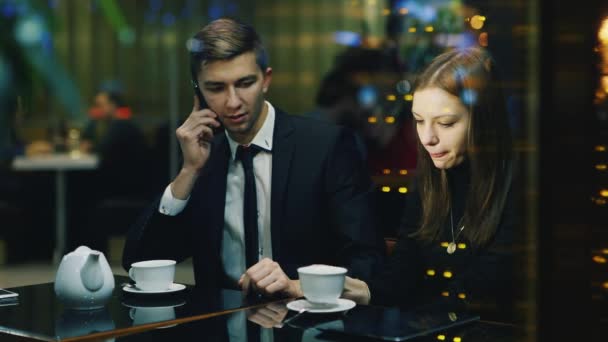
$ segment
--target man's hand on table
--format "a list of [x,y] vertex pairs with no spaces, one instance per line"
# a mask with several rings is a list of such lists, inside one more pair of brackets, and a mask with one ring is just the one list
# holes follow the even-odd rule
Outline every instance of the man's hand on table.
[[291,280],[284,272],[278,263],[268,258],[264,258],[256,264],[249,268],[241,277],[238,284],[244,293],[248,293],[252,291],[268,296],[279,296],[293,298],[302,297],[303,295],[299,280]]

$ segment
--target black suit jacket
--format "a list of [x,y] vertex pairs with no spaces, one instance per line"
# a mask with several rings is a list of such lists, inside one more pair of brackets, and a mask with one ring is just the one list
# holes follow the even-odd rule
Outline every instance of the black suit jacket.
[[[354,135],[344,128],[286,114],[276,110],[273,147],[271,190],[271,226],[273,257],[291,279],[297,278],[297,267],[318,263],[346,266],[352,276],[368,280],[383,255],[382,239],[374,228],[370,199],[372,183],[356,147]],[[221,286],[224,275],[221,259],[221,247],[224,222],[227,170],[231,152],[226,136],[222,132],[214,138],[210,157],[195,185],[186,208],[179,214],[173,217],[160,214],[158,208],[160,199],[156,200],[129,232],[123,256],[123,266],[128,269],[131,263],[141,260],[166,258],[180,261],[192,256],[197,285]]]

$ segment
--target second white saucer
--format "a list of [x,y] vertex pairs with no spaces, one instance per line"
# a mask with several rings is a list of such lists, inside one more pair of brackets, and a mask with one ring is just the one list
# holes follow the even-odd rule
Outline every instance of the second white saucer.
[[336,304],[323,305],[315,304],[311,303],[305,299],[296,300],[291,302],[287,304],[287,308],[294,311],[304,311],[312,313],[332,313],[344,311],[349,310],[355,307],[356,303],[350,299],[339,298]]
[[185,285],[176,283],[172,283],[168,289],[159,291],[148,291],[142,290],[133,285],[126,285],[122,287],[123,291],[131,293],[142,294],[163,294],[176,292],[184,290],[186,287]]

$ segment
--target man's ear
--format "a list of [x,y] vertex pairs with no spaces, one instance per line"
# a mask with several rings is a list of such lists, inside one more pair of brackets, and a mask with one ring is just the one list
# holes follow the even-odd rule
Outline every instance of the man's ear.
[[263,92],[266,93],[267,93],[268,90],[272,80],[272,68],[268,66],[264,72],[263,87]]

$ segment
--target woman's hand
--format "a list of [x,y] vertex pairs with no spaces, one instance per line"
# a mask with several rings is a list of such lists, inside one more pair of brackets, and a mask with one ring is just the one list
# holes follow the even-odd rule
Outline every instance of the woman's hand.
[[354,301],[359,304],[369,305],[371,299],[371,295],[367,284],[359,279],[352,278],[347,276],[345,280],[344,290],[342,294],[342,298],[350,299]]

